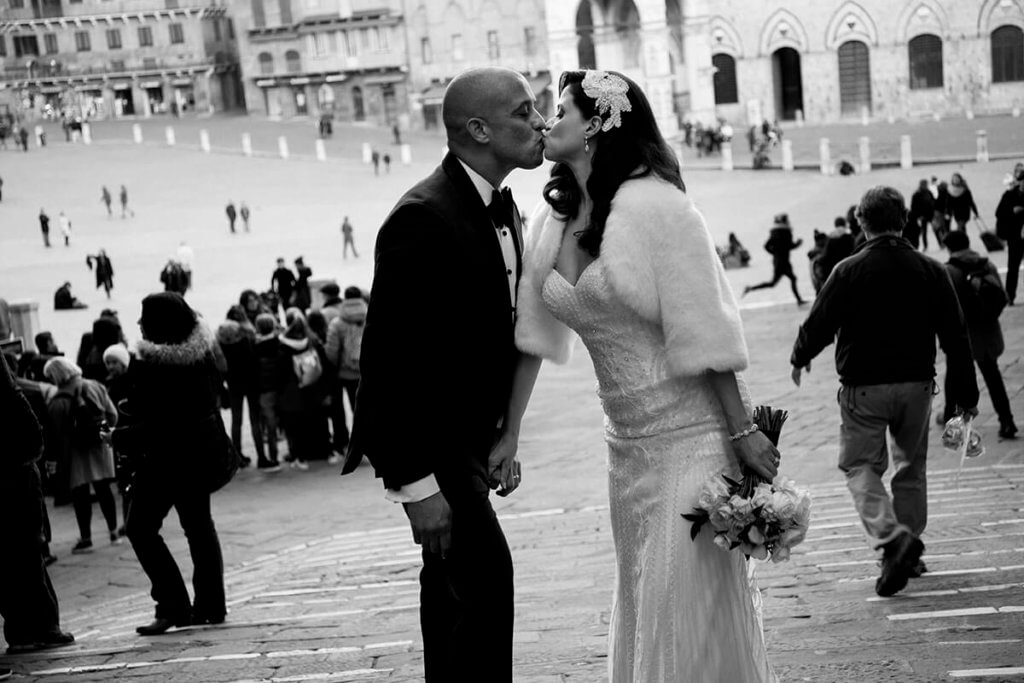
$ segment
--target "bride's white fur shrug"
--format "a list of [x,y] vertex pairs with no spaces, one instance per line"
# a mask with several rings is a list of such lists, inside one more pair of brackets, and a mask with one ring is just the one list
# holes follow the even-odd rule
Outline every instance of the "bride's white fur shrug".
[[[675,376],[692,376],[708,371],[742,371],[748,366],[748,354],[736,301],[702,215],[682,191],[661,179],[650,176],[624,182],[613,199],[596,266],[603,268],[608,283],[621,300],[645,319],[663,327],[669,366]],[[554,266],[566,223],[544,202],[531,219],[526,237],[523,273],[519,284],[515,341],[521,351],[563,364],[570,359],[575,334],[550,314],[542,300],[542,287]]]

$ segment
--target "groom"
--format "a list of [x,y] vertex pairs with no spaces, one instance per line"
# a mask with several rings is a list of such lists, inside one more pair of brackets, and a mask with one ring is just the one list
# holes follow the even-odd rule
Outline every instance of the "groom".
[[490,487],[507,496],[520,483],[513,449],[496,449],[519,355],[513,342],[517,282],[521,271],[522,239],[519,213],[508,192],[499,191],[506,176],[515,168],[535,168],[542,162],[545,122],[535,108],[535,98],[524,76],[505,68],[483,68],[463,72],[449,84],[442,102],[449,152],[438,169],[402,197],[384,222],[377,239],[372,294],[362,343],[361,372],[351,444],[342,474],[353,471],[365,454],[384,483],[387,499],[404,504],[415,542],[422,545],[421,615],[426,683],[447,683],[468,678],[498,682],[512,681],[513,575],[510,551],[488,498]]

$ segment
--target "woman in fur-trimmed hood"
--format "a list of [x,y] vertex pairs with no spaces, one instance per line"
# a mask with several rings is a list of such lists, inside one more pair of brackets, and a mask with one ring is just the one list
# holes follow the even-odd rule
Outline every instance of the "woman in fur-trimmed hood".
[[[765,436],[752,430],[751,405],[738,373],[748,366],[747,350],[737,305],[703,218],[685,193],[678,162],[659,132],[650,105],[636,83],[615,72],[579,71],[562,73],[556,117],[550,121],[544,155],[556,163],[544,192],[545,206],[531,219],[517,306],[516,343],[523,353],[565,363],[577,332],[590,352],[606,417],[610,503],[617,567],[609,640],[610,683],[652,683],[665,680],[773,682],[754,594],[742,553],[720,551],[707,529],[690,542],[690,524],[680,516],[697,506],[702,485],[724,473],[737,477],[741,464],[770,480],[777,473],[778,453]],[[535,360],[520,363],[506,419],[516,429],[536,370]]]
[[[210,488],[205,478],[207,465],[231,446],[221,421],[218,394],[221,378],[217,365],[217,348],[211,331],[178,293],[164,292],[145,297],[139,323],[143,336],[129,369],[130,387],[126,411],[131,422],[141,432],[141,458],[136,457],[137,465],[126,531],[142,567],[152,582],[152,595],[157,604],[154,622],[136,629],[140,635],[158,635],[171,628],[196,623],[222,623],[226,612],[221,549],[210,511]],[[196,602],[192,605],[179,569],[158,531],[171,508],[176,509],[188,540],[194,567],[193,583]]]

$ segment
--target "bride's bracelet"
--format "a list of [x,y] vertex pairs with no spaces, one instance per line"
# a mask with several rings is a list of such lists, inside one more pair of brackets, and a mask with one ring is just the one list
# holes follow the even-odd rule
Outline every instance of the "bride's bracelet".
[[752,423],[749,427],[741,431],[736,433],[729,436],[729,440],[734,442],[749,436],[760,430],[759,429],[757,423]]

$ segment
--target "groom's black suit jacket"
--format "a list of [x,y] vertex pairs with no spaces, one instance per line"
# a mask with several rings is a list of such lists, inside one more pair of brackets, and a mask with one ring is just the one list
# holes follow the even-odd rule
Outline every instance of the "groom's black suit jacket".
[[[397,488],[434,474],[448,499],[471,492],[486,493],[486,461],[495,438],[497,424],[507,406],[517,354],[514,344],[514,308],[509,293],[508,277],[496,231],[483,201],[456,157],[450,152],[439,167],[402,197],[380,228],[375,249],[375,270],[361,352],[361,370],[351,443],[343,474],[352,470],[366,454],[387,489]],[[521,269],[521,229],[518,210],[514,210],[517,269]]]

